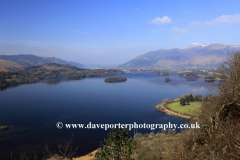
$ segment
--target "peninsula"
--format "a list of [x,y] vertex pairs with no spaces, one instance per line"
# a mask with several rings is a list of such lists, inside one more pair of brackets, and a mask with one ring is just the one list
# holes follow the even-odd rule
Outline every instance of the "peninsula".
[[170,99],[164,99],[162,103],[160,103],[155,106],[157,109],[166,113],[169,115],[173,115],[179,117],[189,119],[191,119],[198,116],[199,115],[201,111],[200,110],[202,102],[202,96],[197,94],[195,95],[189,94],[185,94],[187,95],[183,95],[171,101]]

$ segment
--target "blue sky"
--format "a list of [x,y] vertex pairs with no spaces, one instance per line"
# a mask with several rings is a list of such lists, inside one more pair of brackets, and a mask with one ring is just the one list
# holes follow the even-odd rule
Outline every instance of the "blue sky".
[[4,0],[0,0],[0,54],[4,55],[21,54],[32,54],[40,56],[50,57],[54,56],[65,60],[74,61],[85,64],[101,64],[112,65],[124,63],[140,55],[150,51],[159,49],[182,48],[186,47],[194,43],[208,44],[213,43],[222,43],[230,45],[240,45],[240,9],[239,11],[240,1],[223,1],[172,0],[86,0]]

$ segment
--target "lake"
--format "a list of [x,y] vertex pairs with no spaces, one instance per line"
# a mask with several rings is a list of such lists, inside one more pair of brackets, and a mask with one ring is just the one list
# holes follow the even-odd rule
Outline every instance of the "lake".
[[[73,147],[78,146],[78,151],[75,156],[85,155],[98,148],[100,143],[107,135],[111,130],[97,129],[68,129],[64,128],[60,129],[56,128],[56,123],[59,122],[70,124],[88,124],[89,122],[97,124],[131,124],[135,122],[139,124],[147,123],[150,124],[164,124],[169,122],[178,124],[187,123],[186,119],[171,116],[159,111],[155,107],[156,104],[161,103],[163,99],[167,98],[174,99],[183,94],[198,94],[205,95],[211,88],[208,83],[204,82],[202,78],[197,79],[197,81],[188,81],[176,74],[172,74],[168,76],[158,76],[148,73],[126,73],[118,76],[128,77],[126,82],[108,83],[103,82],[106,77],[96,77],[86,78],[79,80],[60,79],[52,80],[46,80],[32,84],[26,84],[8,89],[0,93],[0,124],[9,126],[8,130],[0,133],[0,155],[6,159],[10,159],[10,152],[13,152],[14,157],[25,151],[27,155],[31,155],[33,151],[41,155],[46,143],[52,151],[57,150],[57,145],[63,143],[73,135]],[[151,129],[139,129],[138,132],[143,133],[150,133]],[[172,81],[168,83],[164,81],[166,77],[170,77]],[[133,129],[131,132],[133,136]]]

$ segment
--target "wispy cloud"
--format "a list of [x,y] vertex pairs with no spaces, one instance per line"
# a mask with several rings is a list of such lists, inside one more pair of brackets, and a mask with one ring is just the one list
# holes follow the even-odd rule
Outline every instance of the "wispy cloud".
[[81,31],[75,30],[70,30],[70,31],[81,34],[87,34],[89,33]]
[[213,25],[221,23],[240,23],[240,15],[238,14],[234,15],[223,15],[216,18],[210,21],[203,21],[205,22],[197,21],[191,22],[190,25],[193,26],[209,25]]
[[150,23],[156,24],[160,24],[171,23],[171,18],[168,17],[168,16],[164,16],[161,18],[158,17],[152,20],[150,20]]
[[177,27],[173,27],[172,30],[174,33],[178,34],[182,34],[188,31],[188,29],[181,29]]

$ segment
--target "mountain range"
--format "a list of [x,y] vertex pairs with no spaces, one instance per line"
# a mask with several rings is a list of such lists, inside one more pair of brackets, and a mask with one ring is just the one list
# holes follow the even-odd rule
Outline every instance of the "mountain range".
[[12,70],[17,70],[26,67],[42,65],[48,63],[49,63],[68,64],[74,66],[79,67],[83,67],[83,65],[79,63],[75,62],[71,62],[63,60],[58,58],[52,57],[41,57],[34,55],[0,55],[0,68],[2,68]]
[[209,45],[205,45],[196,43],[193,43],[193,44],[185,48],[180,49],[178,48],[174,48],[166,50],[167,49],[162,49],[154,51],[149,52],[145,54],[141,55],[126,63],[119,66],[121,68],[127,68],[131,69],[142,68],[152,68],[173,67],[193,67],[210,66],[217,65],[223,62],[223,60],[227,58],[228,54],[226,53],[230,52],[233,52],[240,51],[240,45],[227,45],[219,43],[213,43]]

